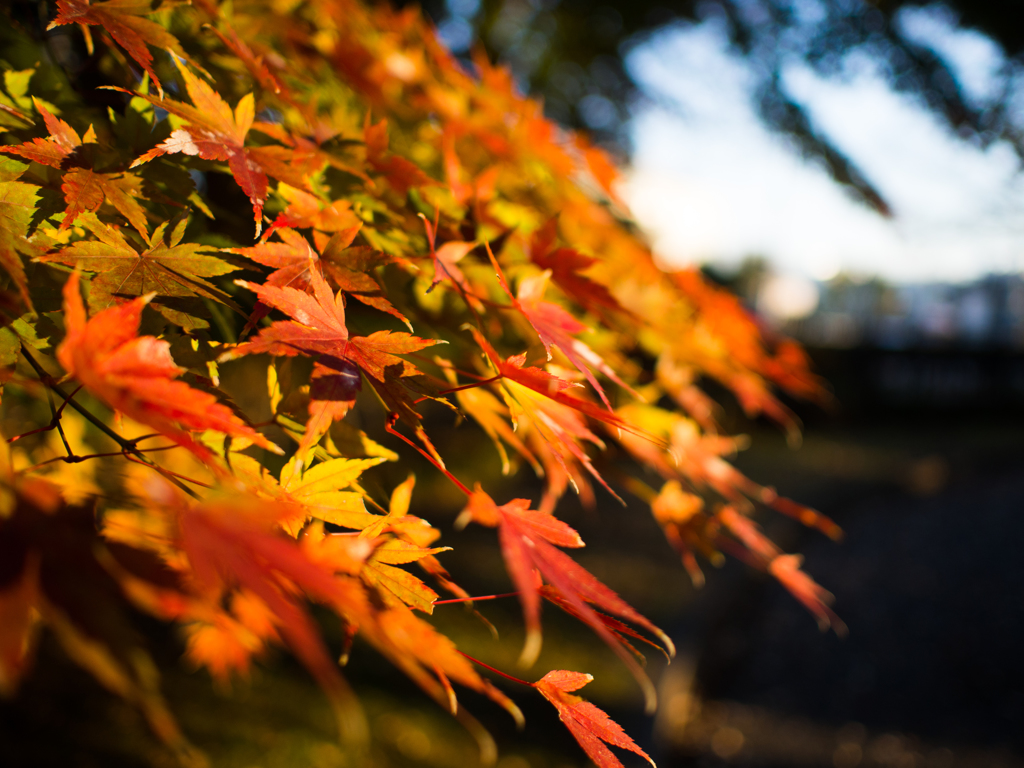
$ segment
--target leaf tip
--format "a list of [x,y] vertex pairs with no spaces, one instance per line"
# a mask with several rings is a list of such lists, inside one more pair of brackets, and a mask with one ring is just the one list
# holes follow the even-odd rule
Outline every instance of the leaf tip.
[[540,631],[536,628],[529,628],[522,652],[518,661],[518,665],[522,668],[529,668],[535,663],[539,655],[542,644],[542,639]]

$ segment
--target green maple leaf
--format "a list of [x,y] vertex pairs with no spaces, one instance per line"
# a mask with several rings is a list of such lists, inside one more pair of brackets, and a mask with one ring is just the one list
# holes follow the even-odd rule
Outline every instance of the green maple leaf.
[[208,299],[228,306],[241,314],[240,310],[227,294],[204,278],[216,277],[234,271],[237,267],[220,258],[211,247],[193,243],[181,243],[187,220],[181,219],[172,227],[166,222],[158,226],[146,247],[140,251],[133,246],[121,231],[105,224],[92,213],[82,213],[78,220],[98,239],[78,241],[56,253],[43,256],[40,261],[55,262],[84,269],[94,274],[90,284],[89,301],[91,311],[95,313],[117,303],[117,298],[130,298],[154,292],[165,300],[155,300],[153,306],[172,322],[188,330],[208,327],[208,322],[190,311],[190,300]]
[[17,180],[29,165],[7,158],[0,157],[0,268],[8,273],[18,290],[22,300],[27,308],[32,309],[22,257],[35,255],[37,249],[27,238],[28,228],[36,206],[38,187]]

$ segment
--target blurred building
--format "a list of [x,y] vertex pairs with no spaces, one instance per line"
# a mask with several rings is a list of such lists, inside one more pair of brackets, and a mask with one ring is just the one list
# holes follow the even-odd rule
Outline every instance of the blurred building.
[[815,285],[818,291],[817,307],[804,317],[783,319],[783,329],[809,346],[827,348],[867,347],[886,350],[938,349],[989,350],[1024,350],[1024,279],[1019,275],[990,275],[968,284],[926,283],[888,285],[878,280],[858,281],[842,276]]

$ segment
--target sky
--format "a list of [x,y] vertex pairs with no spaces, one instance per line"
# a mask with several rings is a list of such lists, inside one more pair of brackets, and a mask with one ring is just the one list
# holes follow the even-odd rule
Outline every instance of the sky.
[[[707,262],[729,270],[753,255],[765,256],[776,273],[824,281],[840,272],[863,277],[879,276],[892,282],[966,281],[989,274],[1024,270],[1024,182],[1015,153],[1005,142],[980,148],[962,140],[910,96],[892,91],[869,58],[853,53],[847,57],[841,77],[826,80],[797,60],[784,70],[784,87],[807,109],[815,125],[858,166],[891,205],[895,214],[889,221],[851,198],[818,164],[802,159],[786,138],[767,129],[758,118],[749,97],[753,81],[742,60],[729,52],[724,28],[715,20],[666,28],[629,54],[627,68],[649,98],[635,111],[630,130],[635,150],[623,191],[635,217],[648,232],[665,266]],[[904,35],[925,43],[948,62],[969,95],[980,102],[993,98],[1005,60],[999,47],[979,33],[960,29],[942,12],[921,9],[900,18]]]

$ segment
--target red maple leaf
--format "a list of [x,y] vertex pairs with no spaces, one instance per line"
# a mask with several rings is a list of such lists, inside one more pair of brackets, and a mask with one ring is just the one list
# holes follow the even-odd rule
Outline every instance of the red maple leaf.
[[255,113],[255,101],[252,92],[243,96],[233,111],[211,86],[197,77],[175,57],[175,63],[185,83],[192,105],[129,91],[124,91],[145,100],[187,121],[184,126],[173,131],[166,140],[136,159],[130,166],[134,167],[165,154],[181,153],[209,160],[226,161],[235,180],[249,198],[253,207],[257,238],[262,228],[262,213],[267,194],[268,181],[262,165],[250,151],[244,147],[245,138],[254,121]]
[[253,340],[240,344],[220,359],[225,360],[248,354],[265,353],[279,356],[310,355],[351,361],[368,376],[380,382],[421,374],[415,366],[396,355],[414,353],[441,341],[421,338],[402,332],[379,331],[367,336],[350,336],[346,325],[343,293],[334,294],[314,264],[309,267],[308,276],[312,294],[286,286],[260,285],[239,280],[235,283],[254,291],[263,302],[290,315],[294,320],[277,322],[262,330]]
[[559,248],[555,246],[557,231],[557,219],[551,219],[535,233],[530,245],[530,259],[543,270],[550,270],[554,281],[567,295],[582,306],[598,315],[606,316],[609,310],[625,314],[628,313],[609,291],[607,287],[580,273],[599,263],[598,259],[584,255],[570,248]]
[[[237,346],[219,359],[227,360],[250,354],[264,353],[279,356],[307,355],[315,357],[319,366],[313,374],[320,379],[317,391],[310,390],[315,402],[325,403],[334,398],[343,403],[353,400],[358,386],[358,377],[353,380],[356,368],[361,371],[391,410],[418,424],[419,419],[399,380],[421,374],[414,365],[397,356],[416,352],[441,341],[426,339],[402,332],[379,331],[367,336],[350,336],[346,325],[343,292],[335,294],[312,261],[307,274],[312,294],[286,286],[259,285],[243,281],[235,283],[255,292],[263,303],[284,312],[294,319],[289,321],[279,321],[264,329],[253,339]],[[314,415],[318,417],[317,429],[326,429],[332,419],[344,414],[348,406],[343,405],[339,408],[323,407]]]
[[[58,26],[69,24],[94,25],[102,27],[143,69],[162,93],[161,85],[152,65],[153,58],[146,44],[162,49],[170,49],[179,55],[184,55],[178,40],[159,24],[141,17],[157,10],[152,2],[126,0],[92,3],[88,0],[57,0],[58,16],[47,26],[48,30]],[[92,37],[87,34],[87,42],[92,53]]]
[[244,422],[211,394],[194,389],[185,383],[173,380],[186,370],[176,365],[169,351],[169,343],[151,336],[138,336],[142,310],[154,295],[150,294],[101,311],[88,320],[79,289],[79,274],[76,270],[69,278],[63,290],[66,337],[57,350],[57,358],[68,373],[75,376],[86,389],[113,408],[136,420],[153,428],[177,443],[188,448],[205,461],[213,459],[210,451],[194,441],[182,426],[189,430],[212,430],[247,439],[262,447],[280,453],[280,449]]
[[479,524],[498,528],[499,539],[508,572],[519,593],[528,635],[522,656],[523,663],[533,663],[540,649],[540,586],[536,572],[573,608],[573,612],[600,636],[623,661],[643,688],[649,710],[653,711],[656,698],[653,686],[637,662],[591,605],[638,625],[660,638],[670,655],[674,655],[674,645],[665,633],[557,547],[583,547],[584,543],[575,530],[552,515],[530,509],[530,501],[517,498],[499,507],[479,486],[471,495],[464,514]]
[[550,360],[552,356],[551,347],[556,346],[562,353],[587,379],[597,392],[610,412],[611,404],[593,372],[597,370],[638,397],[637,393],[628,385],[588,346],[574,336],[588,329],[565,309],[551,302],[544,301],[543,297],[550,273],[546,273],[524,279],[520,282],[517,296],[513,296],[502,271],[489,246],[487,252],[496,271],[500,285],[512,301],[514,306],[521,311],[537,332]]
[[655,766],[654,761],[627,735],[623,729],[602,710],[572,693],[586,685],[594,679],[591,675],[567,670],[552,670],[532,686],[557,708],[560,718],[587,754],[599,768],[623,768],[622,764],[604,744],[610,744],[636,753]]
[[574,410],[617,429],[627,432],[657,445],[665,447],[665,442],[624,419],[615,413],[599,407],[594,403],[572,395],[567,391],[577,386],[534,366],[525,366],[526,352],[503,359],[477,329],[470,329],[477,341],[500,376],[509,379]]
[[[41,164],[60,169],[65,160],[82,145],[83,140],[67,122],[54,116],[43,104],[33,97],[33,103],[43,119],[49,134],[48,138],[36,138],[19,145],[0,147],[0,152],[16,155]],[[87,140],[96,141],[91,127],[86,136]]]

